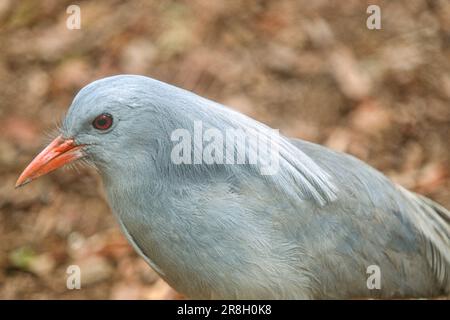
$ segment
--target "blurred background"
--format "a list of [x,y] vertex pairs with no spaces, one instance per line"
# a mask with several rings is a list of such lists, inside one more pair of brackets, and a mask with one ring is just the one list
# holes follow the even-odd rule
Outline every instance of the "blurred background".
[[[89,82],[105,76],[123,73],[143,74],[174,84],[230,106],[292,136],[323,144],[331,148],[353,154],[385,173],[399,184],[430,197],[450,209],[450,0],[363,1],[359,0],[333,1],[315,0],[243,1],[62,1],[0,0],[0,298],[154,299],[167,297],[171,290],[134,252],[122,235],[105,201],[98,175],[86,168],[60,170],[17,190],[13,189],[17,177],[32,158],[49,140],[76,92]],[[82,290],[66,289],[66,268],[74,263],[82,269]],[[382,30],[369,30],[366,26],[368,4],[378,4],[381,9]],[[81,30],[70,30],[66,28],[67,6],[77,4],[81,9]]]

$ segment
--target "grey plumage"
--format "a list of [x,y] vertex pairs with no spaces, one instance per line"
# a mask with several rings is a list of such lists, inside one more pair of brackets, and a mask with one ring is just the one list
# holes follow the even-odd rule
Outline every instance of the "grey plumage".
[[[428,297],[450,293],[450,212],[430,200],[395,185],[379,172],[353,157],[315,144],[274,135],[268,127],[228,108],[179,88],[142,76],[125,75],[107,78],[94,82],[81,90],[75,98],[64,121],[62,132],[63,137],[73,137],[78,144],[86,144],[87,159],[98,168],[104,182],[110,205],[130,242],[151,266],[174,288],[191,298],[257,298],[284,299],[390,297]],[[174,143],[170,140],[171,132],[181,127],[193,131],[193,122],[202,120],[203,128],[256,130],[274,141],[280,154],[279,171],[274,175],[261,175],[258,165],[194,164],[174,164],[169,157]],[[115,120],[113,127],[106,132],[96,132],[91,125],[94,118],[104,112],[112,114]],[[366,271],[369,265],[379,265],[381,273],[381,290],[368,290],[366,283],[368,275]]]

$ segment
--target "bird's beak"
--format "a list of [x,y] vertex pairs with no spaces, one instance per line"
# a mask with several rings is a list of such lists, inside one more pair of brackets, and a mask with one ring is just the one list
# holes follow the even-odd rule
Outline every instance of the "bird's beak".
[[27,166],[18,179],[15,186],[20,187],[43,175],[48,173],[84,156],[82,149],[83,145],[76,145],[73,139],[65,139],[60,136],[58,136],[40,153],[33,159],[31,163]]

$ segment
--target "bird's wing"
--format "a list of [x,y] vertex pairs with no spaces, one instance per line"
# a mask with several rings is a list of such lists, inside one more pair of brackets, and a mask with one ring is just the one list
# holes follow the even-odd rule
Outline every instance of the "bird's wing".
[[322,146],[296,139],[291,139],[290,142],[301,150],[320,166],[332,174],[338,188],[337,201],[353,198],[364,206],[364,210],[388,215],[398,213],[407,219],[407,223],[412,223],[415,229],[410,232],[418,232],[425,240],[427,259],[430,266],[433,271],[438,282],[446,291],[450,291],[450,211],[431,200],[425,197],[409,191],[393,183],[381,173],[359,160],[349,155],[331,150]]
[[431,266],[439,283],[446,283],[450,290],[450,216],[450,212],[446,209],[435,202],[421,195],[416,194],[401,187],[398,187],[408,200],[412,209],[408,211],[413,219],[417,227],[426,235],[430,242],[430,255],[428,258]]

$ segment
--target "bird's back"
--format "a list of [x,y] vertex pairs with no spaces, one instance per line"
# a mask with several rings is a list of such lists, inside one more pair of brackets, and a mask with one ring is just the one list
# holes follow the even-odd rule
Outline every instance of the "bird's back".
[[[321,253],[323,258],[316,265],[316,269],[322,280],[319,287],[325,291],[320,294],[331,297],[363,297],[367,296],[382,297],[422,297],[439,295],[449,293],[450,285],[448,274],[450,270],[450,212],[429,199],[415,194],[395,185],[382,174],[354,157],[328,149],[318,145],[299,140],[290,140],[321,167],[332,175],[339,189],[336,201],[317,210],[317,214],[323,218],[315,221],[308,236],[310,240],[317,239],[314,251]],[[381,278],[381,289],[368,290],[365,280],[370,276],[366,272],[369,266],[379,267]]]

